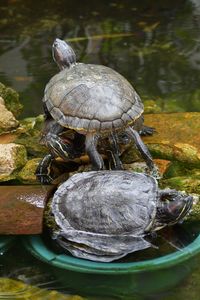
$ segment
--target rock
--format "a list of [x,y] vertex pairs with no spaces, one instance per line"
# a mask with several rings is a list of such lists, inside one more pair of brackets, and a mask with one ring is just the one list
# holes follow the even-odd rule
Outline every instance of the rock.
[[30,160],[26,162],[26,164],[17,175],[17,179],[21,182],[25,184],[37,184],[39,183],[37,179],[35,174],[36,170],[37,167],[41,159],[42,158],[35,158]]
[[[63,162],[62,160],[56,159],[52,162],[50,176],[54,179],[52,183],[52,184],[56,185],[66,180],[69,176],[69,172],[76,170],[77,170],[78,166],[79,165],[73,162]],[[29,160],[26,164],[19,172],[16,176],[16,178],[20,183],[27,184],[39,184],[39,182],[35,174],[37,169],[38,165],[42,158],[36,158]]]
[[31,156],[36,157],[45,155],[47,153],[47,149],[39,143],[41,131],[44,123],[44,116],[42,115],[38,115],[40,116],[30,118],[26,118],[20,121],[20,125],[14,132],[0,135],[0,144],[4,144],[13,142],[19,144],[23,145],[26,147],[28,155]]
[[[156,128],[156,132],[152,136],[144,137],[143,136],[143,140],[148,147],[152,154],[154,158],[158,158],[170,160],[175,161],[179,161],[191,166],[200,167],[200,113],[193,112],[191,113],[151,114],[145,115],[145,124],[152,127]],[[130,158],[135,155],[135,150],[132,146],[124,153],[123,158],[124,162],[126,162],[126,157]]]
[[159,170],[160,175],[163,176],[165,175],[172,163],[170,162],[172,161],[161,159],[154,159],[154,161]]
[[39,144],[41,132],[44,122],[44,117],[43,115],[39,115],[39,116],[31,118],[27,118],[21,121],[20,124],[20,128],[18,134],[15,135],[15,140],[13,140],[17,143],[25,146],[27,150],[28,155],[30,155],[34,157],[40,157],[46,154],[48,151],[45,146]]
[[27,160],[27,155],[26,150],[24,146],[12,143],[8,143],[10,144],[0,144],[0,181],[4,181],[14,179],[16,176],[16,171],[24,166]]
[[188,221],[191,222],[199,222],[200,220],[200,196],[195,194],[192,194],[194,200],[193,201],[193,205],[192,210],[191,210],[189,215],[187,217]]
[[21,112],[23,107],[19,100],[19,95],[16,91],[9,87],[6,87],[4,84],[0,83],[0,96],[4,99],[5,103],[7,109],[12,112],[15,117],[19,116],[19,115]]
[[[131,164],[124,164],[124,169],[130,171],[137,172],[141,172],[148,173],[147,167],[145,162],[135,162]],[[168,169],[171,163],[171,162],[167,160],[155,159],[154,158],[154,163],[155,163],[159,170],[159,173],[162,177]]]
[[176,161],[173,162],[172,161],[169,167],[165,173],[164,176],[164,178],[169,178],[173,177],[186,176],[190,174],[191,170],[191,167],[189,170],[188,166],[183,163]]
[[42,185],[34,186],[29,185],[27,186],[1,186],[0,201],[0,234],[37,234],[42,233],[43,217],[43,212],[45,204],[48,194],[52,188],[51,186],[46,186],[45,189]]
[[[162,185],[166,187],[174,188],[178,190],[185,191],[188,193],[192,193],[199,194],[200,196],[200,174],[190,174],[191,175],[183,176],[173,177],[168,179],[162,180]],[[200,171],[198,172],[200,173]]]
[[4,100],[1,96],[0,98],[0,134],[3,133],[11,131],[17,127],[18,127],[19,123],[15,118],[13,114],[9,111],[8,110],[5,105]]
[[126,145],[126,148],[128,149],[125,149],[120,158],[123,164],[130,164],[134,162],[138,162],[142,159],[141,158],[139,151],[136,148],[134,144],[131,141],[130,145]]
[[23,300],[24,299],[39,300],[43,299],[48,300],[56,300],[54,299],[61,300],[83,300],[85,299],[80,296],[74,295],[68,295],[60,293],[55,290],[50,290],[38,288],[38,287],[26,284],[21,281],[16,280],[8,278],[0,278],[0,298],[3,299],[19,299]]

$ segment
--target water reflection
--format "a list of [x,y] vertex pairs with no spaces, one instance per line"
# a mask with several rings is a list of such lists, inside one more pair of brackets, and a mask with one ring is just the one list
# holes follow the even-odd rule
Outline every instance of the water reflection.
[[45,84],[58,70],[51,58],[51,45],[54,38],[58,37],[71,40],[81,62],[104,64],[117,70],[130,80],[144,99],[155,99],[164,111],[195,111],[200,110],[200,91],[199,86],[200,76],[199,69],[200,64],[199,49],[200,33],[199,10],[195,1],[157,1],[148,5],[143,1],[114,1],[107,3],[107,1],[99,1],[94,3],[90,1],[61,1],[42,1],[39,7],[37,1],[9,1],[0,3],[0,81],[12,86],[21,93],[21,98],[25,106],[24,115],[36,115],[42,111],[41,101]]

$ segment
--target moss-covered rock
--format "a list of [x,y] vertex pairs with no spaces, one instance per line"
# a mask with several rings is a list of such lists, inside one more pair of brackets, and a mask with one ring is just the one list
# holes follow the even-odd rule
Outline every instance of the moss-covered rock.
[[156,129],[156,133],[152,136],[144,137],[143,140],[147,145],[151,152],[154,158],[158,158],[176,161],[184,162],[185,164],[200,167],[200,113],[193,112],[195,113],[188,113],[156,114],[151,114],[145,115],[145,124],[153,127]]
[[4,99],[5,103],[6,106],[8,110],[12,112],[15,117],[18,117],[21,112],[23,107],[19,100],[19,95],[16,91],[9,87],[6,87],[4,84],[0,83],[0,96]]
[[6,181],[11,180],[16,178],[16,174],[18,170],[19,170],[26,164],[27,158],[27,154],[26,149],[24,146],[13,143],[8,143],[10,144],[0,144],[0,181]]
[[41,159],[42,158],[35,158],[28,161],[27,162],[23,168],[21,169],[19,173],[18,173],[16,178],[21,182],[25,184],[38,184],[38,181],[35,174],[36,170],[37,167]]
[[54,290],[41,289],[37,287],[29,285],[26,284],[20,281],[15,280],[8,278],[0,278],[0,298],[3,299],[19,299],[24,300],[28,299],[35,300],[39,300],[43,299],[48,300],[81,300],[85,299],[81,297],[76,295],[68,295],[60,293]]
[[141,158],[140,154],[133,143],[131,143],[124,152],[123,152],[121,156],[121,160],[123,164],[130,164],[134,162],[137,162],[141,160]]
[[165,173],[164,176],[165,179],[173,177],[186,176],[190,176],[191,172],[192,172],[196,169],[194,169],[186,164],[178,161],[173,161],[169,166],[169,167]]
[[[133,162],[135,163],[128,164],[124,164],[124,169],[129,171],[138,172],[148,173],[148,171],[147,166],[145,162]],[[159,173],[162,177],[166,173],[171,163],[171,162],[167,160],[155,159],[154,162],[158,168],[159,169]]]
[[199,195],[193,194],[193,200],[194,198],[193,205],[192,210],[191,210],[189,215],[187,217],[188,221],[191,222],[199,222],[200,220],[200,201],[199,197],[200,197]]
[[4,100],[1,96],[0,98],[0,134],[11,131],[18,127],[19,123],[15,118],[13,114],[6,108]]
[[200,196],[200,174],[189,174],[191,175],[183,176],[173,177],[168,179],[162,180],[162,185],[165,186],[179,190],[185,191],[188,193],[192,193],[199,194]]
[[25,146],[27,150],[28,155],[31,156],[36,157],[40,157],[46,154],[48,152],[47,151],[46,147],[45,147],[39,143],[40,141],[41,132],[44,122],[44,116],[42,115],[38,115],[40,116],[25,119],[20,122],[20,130],[21,130],[17,136],[16,137],[15,142],[17,143]]
[[[199,199],[200,195],[200,170],[198,169],[184,169],[184,175],[182,176],[178,176],[165,179],[164,179],[160,182],[160,186],[175,189],[182,191],[184,191],[190,194],[194,195],[194,200],[193,208],[188,218],[191,221],[199,221],[200,219],[200,203]],[[177,173],[181,172],[183,166],[179,167],[180,168],[176,169]]]

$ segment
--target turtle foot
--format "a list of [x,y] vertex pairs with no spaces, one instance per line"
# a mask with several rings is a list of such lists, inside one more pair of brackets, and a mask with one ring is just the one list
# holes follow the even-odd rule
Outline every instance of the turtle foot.
[[148,136],[152,135],[156,132],[155,128],[147,126],[144,125],[140,131],[139,132],[140,135],[143,136]]
[[36,174],[36,177],[41,184],[51,184],[53,180],[54,179],[50,176],[46,174]]
[[157,166],[154,166],[153,168],[149,170],[148,168],[147,170],[147,174],[155,178],[156,179],[161,179],[162,177],[162,175],[161,175]]

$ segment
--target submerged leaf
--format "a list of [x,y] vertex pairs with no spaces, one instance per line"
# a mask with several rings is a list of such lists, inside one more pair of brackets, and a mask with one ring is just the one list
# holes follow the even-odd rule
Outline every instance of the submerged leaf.
[[90,36],[77,37],[73,38],[69,38],[65,41],[69,42],[73,42],[84,41],[90,39],[90,40],[107,39],[118,38],[123,37],[127,37],[132,36],[135,34],[130,32],[128,34],[128,32],[126,33],[119,33],[109,34],[105,34]]

